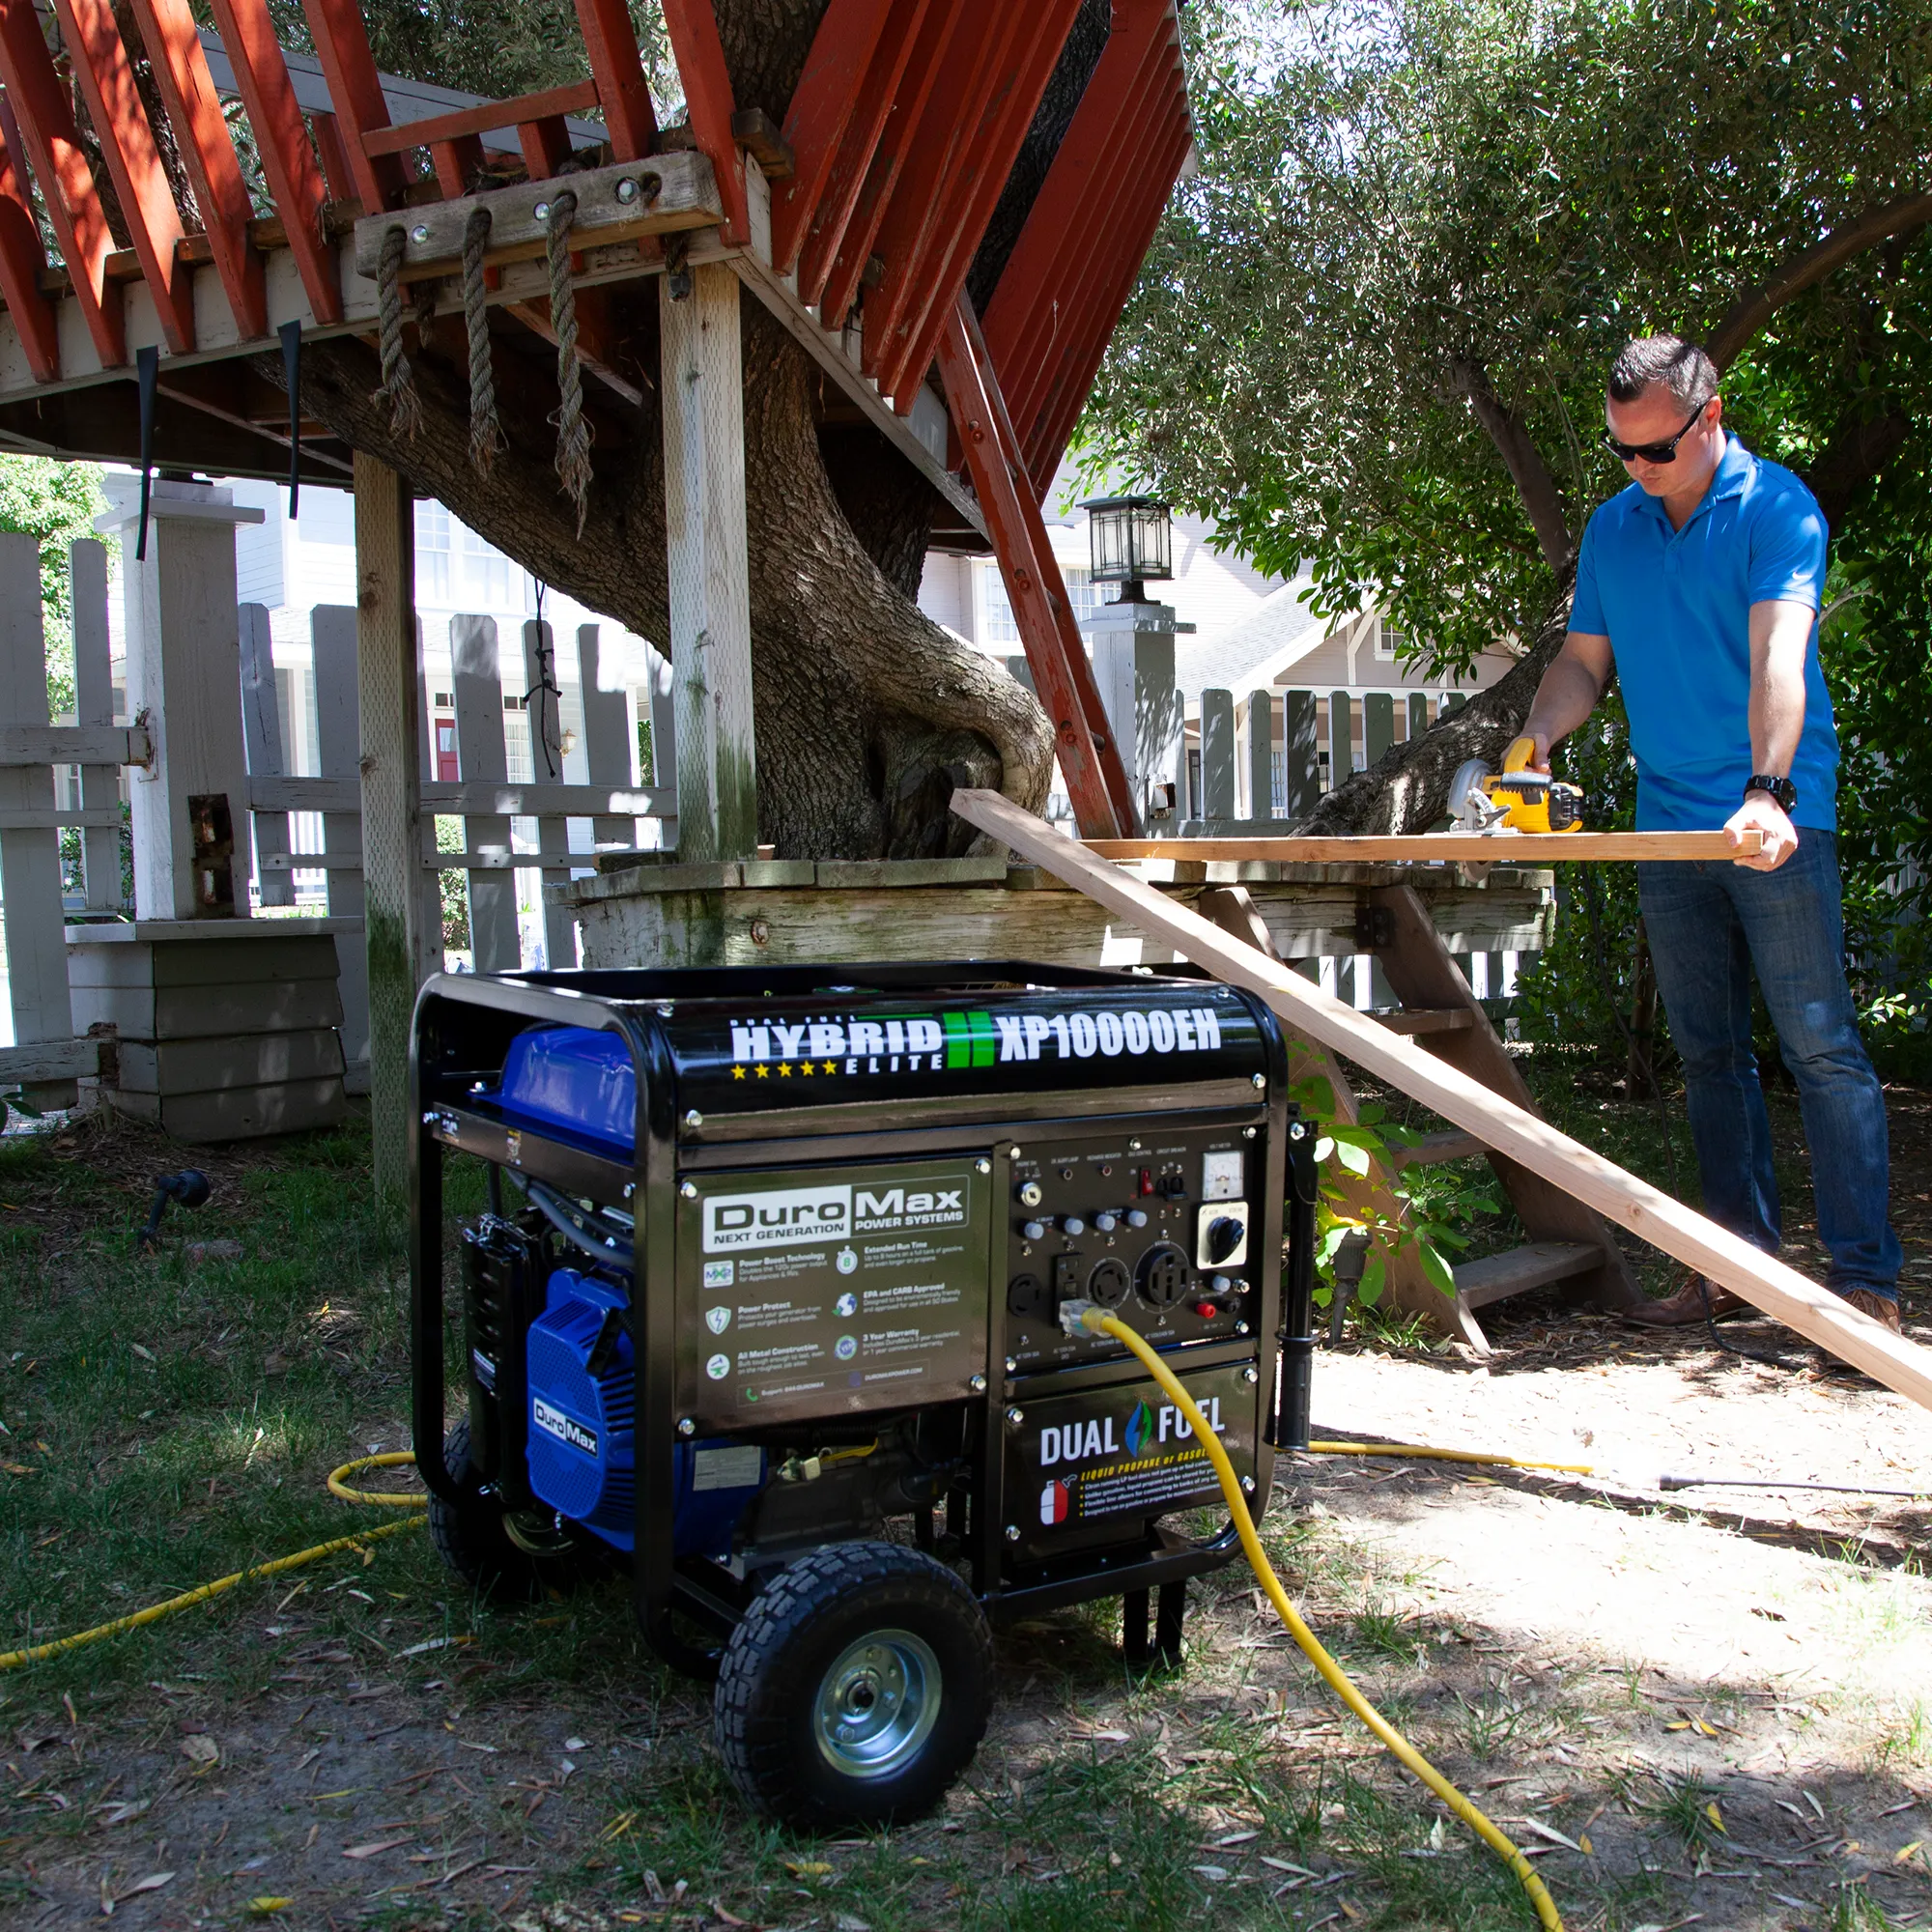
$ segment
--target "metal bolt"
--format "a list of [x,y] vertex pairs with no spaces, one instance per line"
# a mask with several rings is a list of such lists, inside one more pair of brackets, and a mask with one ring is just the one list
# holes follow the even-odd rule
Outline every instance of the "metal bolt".
[[1252,1085],[1258,1091],[1264,1091],[1266,1086],[1266,1080],[1264,1075],[1258,1073],[1252,1076]]
[[1015,1358],[1011,1356],[1005,1357],[1004,1367],[1007,1374],[1010,1375],[1016,1372],[1018,1366]]
[[687,1110],[684,1120],[684,1123],[687,1127],[696,1129],[702,1125],[702,1115],[697,1109]]
[[679,1420],[677,1426],[677,1433],[680,1437],[689,1438],[696,1435],[696,1424],[694,1419],[690,1417],[684,1417]]
[[1252,1476],[1244,1476],[1241,1480],[1241,1485],[1244,1491],[1249,1493],[1254,1493],[1257,1487],[1255,1480]]
[[551,213],[551,204],[547,201],[538,201],[534,206],[532,212],[534,218],[540,222],[547,222]]
[[1236,1333],[1239,1335],[1246,1335],[1249,1331],[1249,1324],[1244,1321],[1236,1323]]
[[1020,1540],[1021,1532],[1017,1525],[1010,1524],[1006,1527],[1005,1536],[1006,1541],[1010,1544],[1015,1544]]
[[980,1175],[989,1175],[991,1171],[991,1163],[989,1159],[981,1158],[976,1160],[975,1167],[976,1172]]
[[1252,1366],[1243,1371],[1243,1380],[1249,1383],[1256,1383],[1259,1378],[1259,1371]]
[[1243,1137],[1251,1141],[1258,1137],[1258,1129],[1251,1125],[1243,1129]]
[[436,1110],[431,1109],[423,1112],[421,1119],[421,1124],[427,1127],[435,1126],[438,1118]]
[[1024,1421],[1024,1411],[1019,1406],[1010,1406],[1006,1411],[1006,1419],[1009,1424],[1017,1427]]
[[635,1197],[636,1187],[635,1182],[626,1182],[622,1191],[622,1198],[628,1201]]
[[1298,1141],[1304,1138],[1308,1130],[1306,1124],[1298,1121],[1291,1124],[1289,1131],[1289,1136],[1292,1140]]
[[1138,1152],[1143,1150],[1143,1142],[1138,1139],[1131,1139],[1128,1143],[1128,1151]]
[[637,200],[640,191],[639,182],[634,178],[625,177],[619,180],[614,188],[614,194],[617,201],[627,206]]
[[688,1179],[680,1184],[679,1192],[682,1198],[692,1200],[697,1197],[698,1190],[696,1183]]
[[1007,1150],[1007,1157],[1011,1160],[1018,1160],[1021,1156],[1022,1151],[1020,1147],[1014,1146]]
[[417,245],[425,245],[430,240],[430,230],[427,225],[419,224],[412,229],[410,240]]
[[987,1386],[986,1377],[982,1374],[976,1374],[970,1378],[969,1386],[976,1393],[984,1392]]
[[672,1016],[674,1009],[670,1003],[662,1003],[657,1006],[656,1010],[660,1017],[668,1018]]

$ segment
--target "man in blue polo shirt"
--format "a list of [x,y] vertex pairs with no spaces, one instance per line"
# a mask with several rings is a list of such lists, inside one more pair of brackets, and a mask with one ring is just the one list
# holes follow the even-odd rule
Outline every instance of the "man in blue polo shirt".
[[[1752,454],[1722,427],[1717,370],[1700,348],[1663,334],[1628,343],[1608,377],[1606,442],[1624,463],[1633,484],[1593,513],[1580,547],[1568,636],[1542,681],[1524,727],[1543,770],[1553,746],[1588,719],[1613,669],[1619,677],[1638,776],[1637,829],[1758,831],[1762,850],[1730,862],[1640,864],[1639,897],[1660,991],[1686,1068],[1687,1106],[1709,1215],[1768,1253],[1777,1252],[1781,1228],[1769,1122],[1751,1046],[1750,977],[1754,971],[1800,1094],[1821,1236],[1831,1255],[1829,1286],[1896,1333],[1901,1247],[1888,1221],[1889,1136],[1881,1088],[1861,1045],[1843,966],[1841,893],[1834,847],[1837,743],[1815,643],[1829,532],[1815,498],[1793,472]],[[1658,1325],[1689,1323],[1747,1306],[1717,1284],[1698,1279],[1633,1318]]]

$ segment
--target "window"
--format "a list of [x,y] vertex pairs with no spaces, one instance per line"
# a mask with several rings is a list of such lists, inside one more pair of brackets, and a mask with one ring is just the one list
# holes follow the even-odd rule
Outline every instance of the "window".
[[451,582],[451,521],[448,511],[439,503],[419,500],[415,507],[416,555],[416,593],[420,602],[442,606],[450,604]]
[[1017,623],[998,564],[980,565],[984,619],[983,631],[977,640],[982,647],[1000,643],[1019,643],[1020,638]]
[[1406,647],[1406,639],[1404,633],[1391,627],[1386,620],[1378,617],[1376,624],[1374,656],[1380,661],[1395,661]]
[[462,575],[465,596],[478,613],[496,613],[514,608],[523,609],[522,586],[512,582],[516,569],[509,558],[466,526],[456,525],[461,540]]
[[1077,623],[1083,623],[1096,614],[1101,600],[1092,579],[1091,569],[1086,567],[1067,567],[1064,573],[1069,603]]

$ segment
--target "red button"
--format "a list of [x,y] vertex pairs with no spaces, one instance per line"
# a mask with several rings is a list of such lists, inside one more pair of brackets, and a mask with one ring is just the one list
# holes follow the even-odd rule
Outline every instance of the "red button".
[[1151,1196],[1155,1190],[1151,1169],[1144,1168],[1139,1171],[1138,1181],[1138,1193],[1142,1196]]
[[1211,1320],[1220,1312],[1214,1302],[1203,1301],[1196,1304],[1195,1311],[1198,1316],[1205,1320]]

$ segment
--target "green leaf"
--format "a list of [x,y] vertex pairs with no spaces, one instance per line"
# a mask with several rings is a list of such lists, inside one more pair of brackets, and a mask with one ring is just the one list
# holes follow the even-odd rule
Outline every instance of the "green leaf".
[[1338,1142],[1335,1147],[1335,1156],[1340,1165],[1349,1172],[1358,1177],[1367,1177],[1371,1163],[1369,1153],[1359,1147],[1350,1144]]
[[1432,1285],[1445,1295],[1453,1299],[1456,1293],[1456,1286],[1452,1267],[1438,1250],[1427,1240],[1418,1240],[1417,1246],[1419,1261],[1425,1275]]
[[1325,1136],[1318,1139],[1315,1150],[1315,1157],[1318,1162],[1325,1161],[1333,1151],[1335,1146],[1334,1139]]
[[1383,1253],[1378,1248],[1372,1248],[1365,1260],[1362,1277],[1356,1292],[1356,1300],[1364,1306],[1374,1306],[1381,1296],[1387,1280],[1387,1267]]

